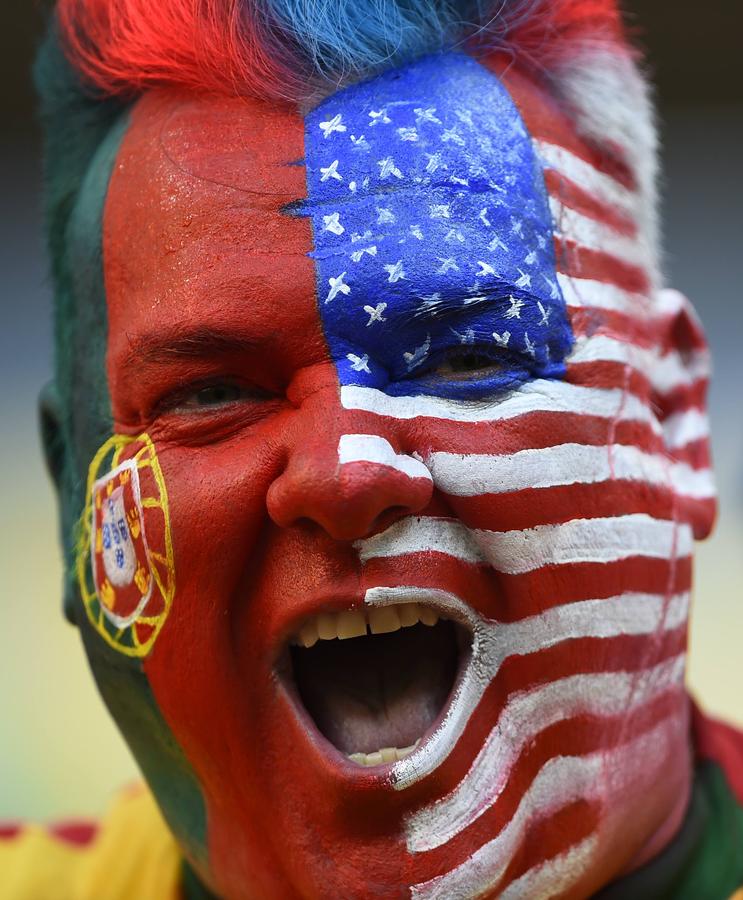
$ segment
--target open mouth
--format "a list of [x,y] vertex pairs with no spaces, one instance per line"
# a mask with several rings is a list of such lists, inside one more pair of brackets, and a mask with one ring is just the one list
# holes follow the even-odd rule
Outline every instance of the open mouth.
[[353,762],[364,767],[393,763],[412,753],[446,708],[471,643],[471,634],[457,622],[444,618],[430,606],[410,602],[336,613],[325,613],[305,621],[289,647],[293,679],[299,699],[321,734]]

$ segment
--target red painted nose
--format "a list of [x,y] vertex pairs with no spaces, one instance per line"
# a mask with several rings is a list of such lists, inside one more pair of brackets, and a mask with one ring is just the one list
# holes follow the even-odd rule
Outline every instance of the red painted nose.
[[284,472],[272,483],[267,495],[268,512],[276,524],[286,527],[303,522],[315,523],[334,539],[345,542],[361,539],[403,517],[421,512],[430,502],[433,486],[431,477],[423,463],[412,457],[397,453],[386,439],[371,435],[343,435],[331,443],[321,437],[311,439],[293,453]]

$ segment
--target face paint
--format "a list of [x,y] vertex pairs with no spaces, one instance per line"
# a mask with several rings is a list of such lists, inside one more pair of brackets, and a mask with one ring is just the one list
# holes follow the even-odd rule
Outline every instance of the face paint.
[[114,435],[97,453],[90,467],[86,509],[82,523],[78,555],[78,574],[81,594],[90,622],[111,646],[128,656],[145,656],[151,649],[168,615],[175,590],[175,578],[167,493],[154,446],[147,434],[135,438]]
[[[167,483],[179,584],[170,614],[143,667],[161,711],[199,779],[207,807],[209,860],[197,865],[204,880],[225,897],[539,895],[548,888],[587,896],[622,870],[662,826],[674,829],[683,811],[688,760],[683,672],[692,526],[702,535],[712,509],[698,397],[706,363],[702,340],[683,302],[671,292],[654,297],[636,220],[641,199],[622,160],[581,142],[545,94],[513,69],[499,80],[474,63],[450,55],[333,96],[306,119],[252,101],[202,100],[152,93],[137,104],[108,193],[104,244],[109,320],[108,377],[117,432],[151,435]],[[389,715],[375,716],[374,679],[389,686]],[[359,626],[381,632],[358,643],[329,639]],[[481,111],[488,96],[505,128]],[[426,170],[438,152],[443,171]]]
[[[306,118],[306,147],[309,196],[301,211],[312,218],[321,317],[340,383],[383,390],[390,395],[482,399],[533,378],[561,377],[572,336],[555,271],[552,222],[542,171],[520,115],[502,84],[482,66],[466,56],[451,56],[443,70],[437,57],[334,96]],[[445,380],[425,377],[457,347],[491,361],[489,377]],[[396,99],[380,109],[374,108],[380,91]],[[436,98],[436,106],[419,106],[420,98]]]

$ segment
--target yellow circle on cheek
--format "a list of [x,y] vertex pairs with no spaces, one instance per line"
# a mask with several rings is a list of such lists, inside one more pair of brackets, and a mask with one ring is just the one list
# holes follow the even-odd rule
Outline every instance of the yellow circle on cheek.
[[77,572],[81,596],[89,621],[110,646],[128,657],[145,657],[152,648],[170,611],[175,591],[175,571],[167,490],[155,448],[150,436],[144,433],[136,437],[113,435],[96,453],[89,468],[85,509],[80,523],[77,545]]

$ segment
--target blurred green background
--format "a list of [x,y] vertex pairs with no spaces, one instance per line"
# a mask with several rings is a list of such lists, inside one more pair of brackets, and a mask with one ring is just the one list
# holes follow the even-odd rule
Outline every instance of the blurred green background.
[[[41,7],[28,0],[4,0],[0,84],[3,136],[0,161],[1,232],[0,377],[2,405],[0,454],[0,591],[3,612],[0,630],[0,816],[37,819],[101,813],[115,788],[137,776],[132,760],[96,693],[75,631],[64,622],[61,612],[61,576],[52,491],[44,471],[37,436],[35,404],[38,390],[49,377],[51,352],[49,283],[42,245],[38,149],[28,71],[43,19]],[[669,281],[694,300],[710,336],[717,368],[711,404],[721,515],[716,536],[699,549],[691,648],[690,685],[706,709],[743,724],[743,338],[743,251],[741,157],[743,150],[743,70],[739,43],[743,10],[738,0],[710,0],[704,5],[687,0],[633,0],[630,17],[658,85],[664,148],[664,213]]]

